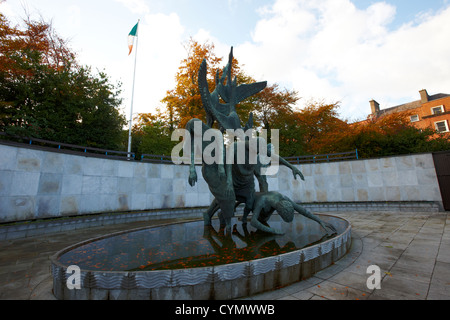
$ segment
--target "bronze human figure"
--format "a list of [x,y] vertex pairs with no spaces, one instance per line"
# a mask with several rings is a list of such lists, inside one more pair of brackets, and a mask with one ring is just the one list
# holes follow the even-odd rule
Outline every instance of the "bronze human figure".
[[[267,222],[276,209],[277,212],[285,222],[292,222],[295,212],[296,212],[320,224],[326,231],[329,236],[337,232],[334,226],[328,223],[323,222],[323,221],[306,209],[292,201],[287,197],[278,192],[272,191],[268,192],[256,193],[253,209],[253,213],[251,221],[251,225],[259,230],[274,234],[283,234],[280,230],[276,230],[270,227]],[[247,223],[247,215],[244,213],[242,220],[244,224]]]
[[[220,209],[221,226],[226,226],[227,233],[231,233],[231,218],[234,214],[235,207],[241,203],[245,203],[243,222],[245,224],[249,213],[254,212],[250,223],[257,229],[274,234],[280,234],[266,223],[275,209],[286,222],[291,222],[295,211],[319,223],[329,234],[336,231],[332,225],[325,223],[317,217],[288,198],[277,192],[269,192],[267,181],[261,170],[264,166],[260,160],[261,153],[267,156],[277,164],[281,164],[291,169],[295,179],[299,176],[304,181],[301,171],[281,157],[275,154],[262,138],[250,135],[232,142],[228,148],[224,144],[224,140],[216,138],[214,142],[218,148],[214,150],[215,159],[224,160],[217,162],[211,163],[202,158],[202,174],[215,198],[208,209],[204,214],[204,221],[205,227],[211,225],[211,217]],[[207,120],[206,124],[198,119],[191,119],[186,126],[187,133],[201,140],[200,148],[203,155],[206,148],[210,148],[213,142],[203,139],[207,131],[212,129],[217,120],[221,134],[230,129],[245,132],[253,127],[253,116],[251,112],[247,123],[243,128],[235,106],[245,99],[263,90],[266,86],[267,82],[237,85],[237,78],[232,79],[232,72],[233,48],[231,48],[228,63],[223,70],[222,77],[217,71],[215,81],[216,85],[214,91],[210,93],[206,76],[207,72],[206,60],[203,60],[198,73],[198,85]],[[191,144],[190,148],[191,156],[189,180],[189,185],[194,186],[197,180],[194,161],[195,155],[195,143],[189,139]],[[256,193],[254,179],[256,175],[260,186],[260,193]],[[245,150],[245,155],[239,154],[239,150]]]

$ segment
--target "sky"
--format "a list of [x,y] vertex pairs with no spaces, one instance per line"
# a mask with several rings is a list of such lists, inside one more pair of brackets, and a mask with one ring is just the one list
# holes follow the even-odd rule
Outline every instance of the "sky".
[[[426,88],[429,94],[450,93],[450,0],[389,0],[383,1],[365,0],[96,0],[7,0],[0,3],[0,10],[14,25],[20,25],[27,12],[33,17],[51,21],[58,34],[69,41],[69,45],[77,54],[80,63],[107,72],[113,83],[122,82],[123,113],[129,120],[133,83],[133,68],[136,60],[133,114],[154,112],[156,107],[165,107],[160,101],[175,85],[175,77],[182,59],[187,57],[186,44],[191,37],[201,43],[214,43],[216,56],[223,57],[224,67],[231,47],[237,60],[245,72],[257,81],[264,81],[291,90],[296,90],[301,98],[295,107],[301,109],[313,100],[328,103],[340,102],[340,118],[351,121],[364,120],[370,113],[369,101],[375,99],[383,109],[420,99],[419,90]],[[139,19],[138,48],[128,55],[127,35]]]

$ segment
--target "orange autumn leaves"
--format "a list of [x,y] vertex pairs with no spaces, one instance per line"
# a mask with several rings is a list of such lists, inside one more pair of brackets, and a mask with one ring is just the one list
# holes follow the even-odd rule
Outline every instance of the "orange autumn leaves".
[[15,75],[21,75],[25,77],[31,77],[33,74],[33,69],[29,67],[31,61],[44,65],[56,71],[74,66],[75,60],[75,54],[67,47],[67,42],[56,34],[51,24],[43,21],[34,21],[28,18],[25,22],[26,28],[22,30],[15,26],[11,26],[9,22],[4,15],[0,13],[0,36],[2,47],[2,54],[0,54],[0,70],[6,74]]
[[303,109],[292,113],[284,117],[286,125],[281,127],[280,134],[280,154],[284,156],[296,156],[306,154],[325,154],[345,152],[357,149],[360,158],[367,158],[405,154],[440,151],[450,148],[450,140],[443,136],[437,135],[432,129],[418,129],[410,123],[408,114],[389,114],[381,117],[353,123],[348,120],[342,120],[339,115],[340,103],[327,104],[318,102],[311,102]]
[[[360,157],[365,158],[422,152],[436,151],[450,147],[450,141],[434,141],[430,137],[434,132],[423,132],[413,127],[405,115],[386,115],[377,119],[370,119],[356,123],[341,118],[339,113],[341,106],[339,102],[327,103],[312,100],[301,108],[295,106],[300,99],[298,91],[281,88],[276,84],[269,84],[265,89],[240,103],[236,108],[242,124],[247,122],[250,112],[253,113],[254,128],[258,130],[266,129],[271,139],[270,129],[277,129],[279,134],[279,154],[284,157],[325,154],[353,151],[357,149]],[[198,72],[202,60],[206,59],[208,67],[207,79],[210,91],[214,89],[216,72],[220,75],[224,66],[223,58],[218,58],[214,52],[214,44],[209,43],[201,44],[192,39],[186,44],[187,58],[182,60],[175,78],[176,86],[168,92],[161,102],[165,105],[154,114],[142,114],[138,116],[138,122],[133,131],[143,142],[138,153],[169,154],[162,146],[146,143],[147,137],[159,135],[166,145],[170,145],[170,133],[177,128],[183,128],[189,119],[196,118],[206,121],[197,82]],[[252,83],[257,81],[245,74],[238,61],[233,57],[232,76],[237,78],[237,84]]]

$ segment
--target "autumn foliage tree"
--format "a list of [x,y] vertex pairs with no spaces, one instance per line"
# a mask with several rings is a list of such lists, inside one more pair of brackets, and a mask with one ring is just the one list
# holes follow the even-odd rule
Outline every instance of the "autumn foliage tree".
[[[284,156],[314,155],[336,153],[358,150],[359,157],[367,158],[425,152],[431,152],[450,149],[450,141],[448,137],[438,134],[430,128],[423,130],[414,127],[405,114],[392,114],[356,123],[350,123],[339,118],[339,112],[340,104],[336,102],[331,104],[319,102],[311,102],[304,108],[287,114],[279,119],[280,136],[280,154]],[[280,125],[284,121],[285,125]]]
[[169,116],[170,126],[183,128],[188,121],[193,118],[198,118],[206,122],[205,112],[203,108],[197,81],[198,75],[198,71],[203,60],[206,59],[208,66],[208,83],[210,88],[214,88],[214,78],[217,70],[219,69],[222,58],[215,57],[214,50],[214,45],[209,43],[202,45],[191,38],[185,47],[187,51],[187,58],[182,60],[176,77],[176,84],[174,89],[167,91],[166,95],[162,100],[166,107],[166,111]]
[[[271,85],[269,84],[266,88],[240,104],[240,109],[246,113],[246,115],[240,118],[246,121],[249,113],[253,111],[254,123],[257,128],[266,130],[269,142],[271,139],[271,129],[280,130],[281,140],[287,141],[286,135],[288,130],[294,125],[291,120],[294,115],[294,107],[299,98],[297,91],[293,90],[281,89],[277,83]],[[249,77],[248,84],[256,81]]]
[[424,129],[419,129],[412,125],[407,114],[395,114],[395,113],[349,125],[349,133],[343,137],[339,142],[340,148],[351,148],[358,149],[358,152],[362,158],[367,158],[383,156],[390,156],[394,155],[441,151],[450,149],[450,141],[449,137],[438,133],[434,130],[430,128]]
[[348,134],[348,123],[338,118],[338,113],[339,103],[326,104],[326,103],[311,102],[297,114],[301,126],[303,130],[303,139],[307,153],[312,154],[322,154],[335,152],[338,145],[338,143],[342,136]]
[[[141,139],[148,139],[143,132],[150,126],[154,128],[161,126],[163,136],[177,128],[184,128],[187,121],[193,118],[197,118],[206,122],[206,117],[197,83],[198,71],[203,60],[206,59],[208,67],[207,81],[211,92],[215,87],[215,78],[217,71],[221,77],[224,65],[222,65],[223,59],[216,56],[214,44],[209,43],[201,44],[191,38],[186,45],[187,58],[182,60],[176,78],[176,84],[174,89],[168,91],[162,102],[166,107],[155,114],[139,114],[138,125],[133,128],[134,134]],[[268,129],[270,139],[270,129],[278,127],[278,119],[283,115],[292,111],[292,106],[299,99],[295,90],[280,89],[278,84],[268,86],[257,94],[246,99],[236,106],[236,111],[240,118],[242,125],[248,122],[250,112],[253,112],[253,119],[254,127]],[[237,85],[258,82],[243,71],[237,60],[233,57],[232,70],[232,78],[236,77]],[[144,119],[153,121],[142,121]]]
[[[311,101],[301,109],[295,106],[299,99],[298,91],[279,88],[277,84],[268,85],[265,89],[241,102],[236,108],[242,125],[246,123],[250,112],[254,115],[254,127],[258,129],[267,129],[270,135],[270,129],[279,129],[279,152],[283,157],[345,152],[357,149],[360,157],[371,157],[418,152],[426,152],[446,149],[450,149],[450,145],[447,138],[436,138],[433,130],[419,130],[412,126],[404,116],[393,115],[354,124],[341,119],[339,115],[340,102],[326,103],[318,101]],[[138,153],[170,154],[166,147],[174,144],[170,139],[170,133],[177,128],[184,128],[188,120],[198,118],[206,122],[206,118],[197,84],[198,72],[202,60],[206,59],[208,66],[207,79],[210,91],[214,90],[216,71],[221,75],[224,60],[214,54],[214,45],[210,43],[201,44],[191,39],[186,45],[187,58],[182,60],[176,78],[175,88],[169,90],[162,101],[166,107],[154,114],[140,114],[137,119],[137,123],[133,129],[133,150]],[[253,83],[257,81],[244,72],[237,60],[233,58],[232,76],[237,78],[237,84]]]
[[[203,60],[205,58],[208,66],[208,72],[207,79],[210,91],[214,90],[215,86],[215,78],[217,71],[221,77],[224,65],[222,65],[223,59],[216,56],[214,44],[207,43],[201,44],[191,38],[186,45],[188,58],[182,60],[176,78],[176,85],[174,89],[168,91],[166,96],[162,100],[166,107],[166,113],[169,117],[171,123],[176,127],[184,128],[184,126],[191,118],[198,118],[204,121],[206,120],[205,112],[203,108],[197,81],[198,75],[198,71]],[[239,115],[242,123],[246,123],[250,112],[254,112],[254,122],[256,126],[260,126],[268,130],[278,114],[291,111],[291,107],[298,99],[296,91],[281,90],[277,84],[273,85],[268,85],[264,90],[240,103],[236,108],[236,111]],[[253,83],[257,81],[244,72],[236,59],[233,57],[232,70],[232,77],[237,79],[237,85]]]
[[103,72],[94,75],[89,67],[78,65],[75,54],[68,46],[67,42],[58,35],[48,22],[24,19],[24,27],[11,26],[5,15],[0,15],[0,130],[9,133],[69,143],[116,149],[120,146],[122,127],[126,121],[119,111],[121,102],[119,85],[112,85],[107,75]]

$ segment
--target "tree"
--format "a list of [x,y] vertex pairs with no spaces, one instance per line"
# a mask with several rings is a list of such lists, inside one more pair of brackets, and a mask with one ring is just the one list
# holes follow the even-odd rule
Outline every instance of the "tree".
[[[198,71],[203,60],[206,59],[208,67],[207,81],[210,91],[213,91],[215,87],[215,78],[217,73],[222,77],[223,67],[221,63],[223,59],[216,56],[214,50],[214,44],[209,43],[201,44],[195,41],[191,38],[186,45],[186,49],[188,57],[182,61],[176,76],[176,85],[174,89],[167,91],[167,94],[162,101],[165,105],[165,110],[157,116],[164,116],[172,132],[174,128],[183,128],[188,121],[194,117],[206,122],[206,117],[197,83]],[[279,126],[284,126],[284,122],[279,120],[283,116],[287,113],[291,113],[292,107],[298,99],[297,92],[293,90],[280,89],[276,83],[268,86],[263,90],[257,94],[248,98],[237,105],[236,110],[239,116],[242,125],[248,122],[250,114],[253,111],[253,122],[255,128],[259,129],[263,128],[268,130],[268,137],[270,140],[270,129],[278,129]],[[250,76],[244,73],[237,60],[233,56],[231,75],[236,78],[237,85],[244,84],[255,83],[256,81]]]
[[168,91],[162,101],[166,106],[167,113],[170,115],[169,120],[172,127],[178,127],[183,128],[188,121],[193,118],[198,118],[205,121],[206,117],[203,108],[200,94],[197,83],[198,71],[203,60],[206,59],[208,66],[208,83],[211,89],[214,87],[214,79],[216,72],[219,68],[219,64],[222,59],[215,56],[214,51],[214,44],[207,43],[201,45],[191,38],[185,47],[189,56],[182,61],[176,76],[176,85],[174,89]]
[[133,139],[132,150],[138,157],[143,154],[164,155],[170,155],[173,148],[179,141],[171,141],[171,134],[173,130],[167,120],[167,117],[158,110],[155,114],[147,113],[138,115],[135,119],[135,124],[132,130],[132,135]]
[[345,152],[358,149],[358,153],[361,158],[368,158],[412,153],[429,152],[450,149],[450,140],[443,135],[437,135],[435,131],[430,129],[422,130],[418,129],[411,124],[407,116],[403,114],[393,114],[352,124],[340,119],[338,115],[339,103],[326,104],[312,101],[304,109],[280,114],[277,118],[280,124],[280,154],[286,157],[290,156],[322,154]]
[[284,157],[290,157],[303,155],[308,154],[307,146],[305,142],[304,137],[306,134],[306,127],[302,124],[301,119],[301,114],[298,110],[294,110],[291,112],[281,113],[277,116],[275,125],[274,123],[273,126],[274,128],[279,129],[279,154]]
[[121,132],[126,119],[120,114],[119,109],[122,101],[119,97],[121,84],[112,85],[105,72],[92,73],[91,68],[79,65],[76,60],[76,55],[70,49],[67,44],[53,29],[51,24],[41,21],[25,20],[25,30],[15,27],[11,27],[6,18],[0,13],[0,130],[15,134],[74,144],[78,144],[111,149],[117,149],[121,141]]
[[278,120],[279,116],[285,114],[292,115],[292,106],[299,100],[298,93],[294,90],[280,89],[278,84],[275,84],[268,86],[263,90],[255,95],[251,101],[254,107],[255,118],[259,120],[262,124],[264,129],[268,130],[277,128]]
[[[191,38],[186,45],[188,57],[182,61],[176,76],[176,84],[175,88],[167,92],[166,97],[162,101],[166,106],[166,113],[170,115],[169,120],[173,126],[183,128],[187,121],[193,118],[198,118],[205,121],[206,119],[197,82],[198,72],[203,59],[207,59],[208,71],[207,80],[210,91],[214,91],[216,72],[221,76],[223,66],[221,66],[222,58],[217,57],[214,51],[214,44],[208,43],[200,44]],[[281,90],[277,84],[265,87],[264,90],[240,103],[235,109],[238,114],[242,123],[247,123],[250,112],[254,112],[254,121],[256,127],[262,125],[265,129],[270,129],[271,124],[275,122],[278,115],[286,112],[290,112],[292,106],[299,99],[296,91]],[[240,66],[238,61],[233,57],[232,68],[232,77],[237,79],[237,85],[246,84],[257,82],[250,76],[246,75]]]
[[419,129],[412,125],[409,120],[407,115],[403,114],[391,114],[379,118],[371,119],[361,123],[356,123],[351,126],[351,134],[340,141],[340,144],[348,148],[357,149],[359,154],[362,158],[366,158],[404,154],[441,151],[450,149],[450,139],[444,135],[438,133],[430,128],[424,129]]
[[[270,138],[270,129],[279,129],[279,152],[283,157],[313,154],[323,154],[343,152],[357,149],[361,157],[370,157],[405,153],[435,151],[449,145],[445,138],[436,139],[432,137],[435,132],[421,131],[414,128],[402,117],[390,116],[359,124],[351,124],[339,118],[340,102],[328,103],[312,101],[300,111],[294,107],[299,98],[297,91],[282,89],[276,84],[268,85],[265,89],[241,102],[236,108],[242,124],[247,123],[250,112],[253,112],[254,127],[258,129],[267,129]],[[184,128],[186,122],[193,118],[206,119],[197,83],[198,71],[203,58],[207,60],[208,68],[207,79],[210,91],[214,90],[216,71],[221,75],[222,70],[220,66],[222,59],[217,57],[214,52],[214,45],[209,43],[200,44],[192,39],[186,44],[188,57],[182,61],[176,76],[176,87],[170,90],[162,101],[166,106],[165,110],[154,115],[148,114],[152,121],[133,131],[140,136],[141,141],[147,135],[165,137],[176,128]],[[237,85],[257,82],[252,77],[244,73],[237,60],[233,58],[232,76],[237,78]],[[164,149],[156,143],[152,144],[148,143],[150,153],[162,154]]]
[[338,109],[340,106],[338,102],[330,104],[312,101],[303,109],[295,114],[297,118],[298,124],[302,129],[302,133],[304,146],[304,150],[309,154],[320,154],[336,152],[339,145],[339,140],[348,133],[348,123],[338,118]]

